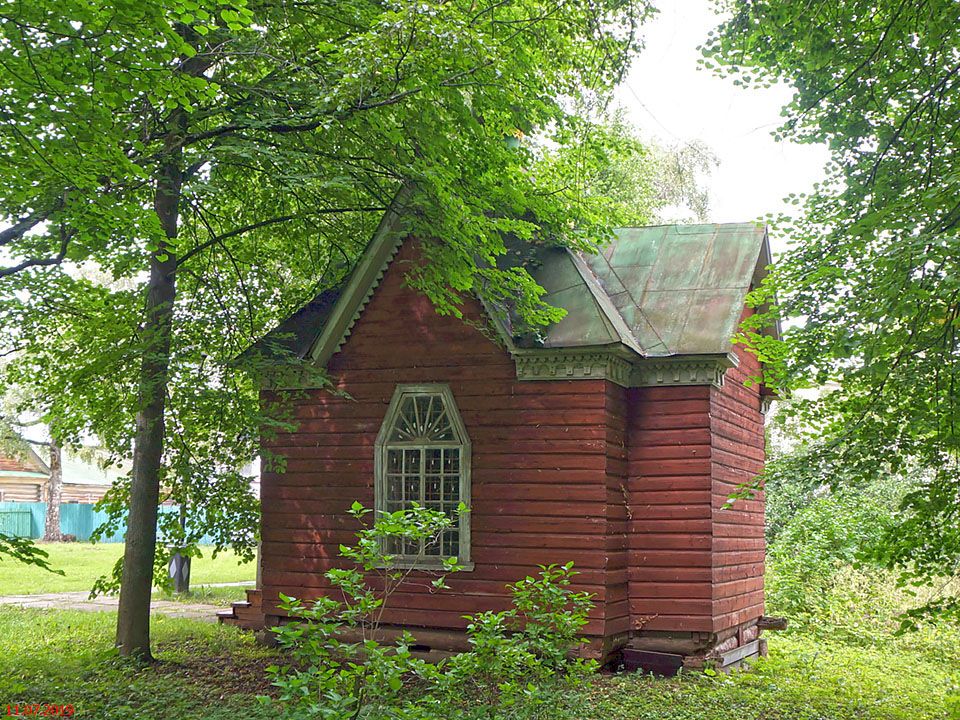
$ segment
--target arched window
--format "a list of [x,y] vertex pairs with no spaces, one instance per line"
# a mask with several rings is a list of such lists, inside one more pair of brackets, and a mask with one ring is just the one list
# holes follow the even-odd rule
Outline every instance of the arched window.
[[416,503],[426,508],[446,513],[455,522],[452,527],[444,531],[439,543],[423,544],[397,542],[394,546],[386,548],[386,552],[410,563],[427,567],[440,565],[442,558],[457,557],[461,564],[468,564],[470,559],[469,513],[459,514],[457,508],[461,502],[470,506],[470,443],[449,387],[441,384],[425,385],[398,385],[376,441],[375,470],[375,503],[377,512],[394,512]]

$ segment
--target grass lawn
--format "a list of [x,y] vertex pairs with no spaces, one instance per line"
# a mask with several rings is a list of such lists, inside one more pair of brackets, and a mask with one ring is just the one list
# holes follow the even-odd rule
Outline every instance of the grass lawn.
[[776,636],[770,633],[770,657],[756,662],[751,671],[711,677],[696,673],[670,680],[635,674],[611,677],[594,685],[583,719],[626,718],[633,720],[716,720],[732,718],[739,720],[941,720],[960,718],[960,669],[956,663],[959,648],[940,656],[906,650],[893,641],[869,648],[839,643],[826,644],[809,635],[793,634]]
[[[124,545],[119,543],[107,544],[73,543],[38,543],[50,556],[49,560],[52,566],[65,572],[65,576],[56,575],[38,568],[7,561],[0,561],[0,595],[34,594],[73,591],[89,591],[97,577],[110,574],[116,561],[122,556]],[[203,547],[203,558],[193,560],[191,570],[191,584],[249,581],[255,579],[256,569],[255,563],[240,564],[236,555],[229,551],[221,553],[214,559],[210,558],[212,547]],[[242,596],[242,590],[229,589],[237,600]]]
[[117,615],[112,612],[42,611],[0,607],[0,713],[6,713],[6,705],[15,703],[75,705],[75,717],[102,720],[180,718],[229,719],[274,717],[274,713],[259,706],[254,696],[268,690],[262,668],[276,661],[275,654],[256,645],[251,635],[230,627],[155,615],[152,625],[155,651],[165,662],[145,668],[117,657],[111,647]]
[[[949,631],[941,644],[934,633],[903,638],[878,638],[876,642],[826,644],[802,633],[770,635],[771,659],[757,662],[752,671],[714,677],[697,674],[667,680],[635,675],[598,677],[570,699],[582,720],[851,720],[946,720],[960,717],[959,695],[960,648]],[[8,702],[75,704],[77,717],[116,720],[132,718],[190,717],[211,719],[276,717],[276,711],[258,704],[254,695],[270,692],[262,669],[283,659],[274,652],[256,646],[249,634],[232,628],[161,617],[154,618],[153,632],[160,665],[140,667],[117,658],[111,650],[115,614],[0,609],[0,713]]]

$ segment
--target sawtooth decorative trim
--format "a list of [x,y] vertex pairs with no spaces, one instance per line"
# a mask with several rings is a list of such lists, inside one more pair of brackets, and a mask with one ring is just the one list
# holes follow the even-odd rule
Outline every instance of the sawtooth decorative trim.
[[518,380],[527,381],[586,379],[606,379],[625,387],[629,386],[631,374],[631,365],[629,361],[611,352],[578,352],[574,350],[558,350],[540,349],[529,351],[514,351],[513,356],[516,366]]
[[725,371],[737,363],[729,355],[719,356],[697,357],[684,356],[673,358],[646,358],[637,362],[631,375],[630,384],[635,387],[679,386],[690,385],[710,385],[722,388]]
[[324,367],[331,357],[341,349],[402,245],[406,235],[403,225],[402,208],[412,191],[408,186],[400,190],[382,219],[367,250],[353,272],[330,317],[331,321],[327,323],[310,353],[311,360],[319,367]]

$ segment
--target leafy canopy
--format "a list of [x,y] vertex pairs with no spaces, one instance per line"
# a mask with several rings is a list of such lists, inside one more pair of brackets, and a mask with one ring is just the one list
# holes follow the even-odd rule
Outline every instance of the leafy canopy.
[[[542,292],[525,272],[496,270],[504,234],[577,246],[604,237],[622,218],[603,197],[584,192],[580,179],[606,158],[606,144],[595,142],[595,119],[639,44],[637,29],[651,11],[645,0],[467,2],[331,0],[291,4],[274,0],[121,0],[107,4],[62,0],[7,3],[0,11],[0,65],[4,79],[0,111],[0,324],[1,383],[19,386],[31,410],[56,426],[66,446],[94,437],[120,462],[133,454],[134,416],[144,407],[144,389],[161,383],[166,400],[160,497],[187,505],[191,518],[185,535],[171,519],[166,536],[188,546],[204,532],[216,532],[217,544],[251,550],[256,504],[238,467],[257,452],[259,437],[289,420],[259,406],[255,384],[229,362],[278,321],[345,276],[399,187],[415,187],[406,209],[411,231],[426,239],[427,263],[410,278],[445,313],[455,313],[465,292],[516,298],[531,324],[549,322],[560,315],[539,301]],[[151,256],[176,283],[169,353],[143,310]],[[550,154],[579,146],[565,175],[549,171]],[[122,515],[130,485],[123,483],[107,502],[114,519]],[[164,367],[169,354],[169,376],[143,377],[141,368]]]
[[[905,570],[904,580],[926,582],[960,568],[960,349],[957,332],[960,322],[960,8],[953,0],[803,2],[723,2],[732,15],[705,44],[706,63],[750,86],[786,81],[795,89],[779,135],[801,142],[828,144],[832,154],[825,180],[808,196],[792,198],[798,213],[777,223],[792,245],[753,302],[773,302],[770,311],[757,316],[742,337],[767,363],[768,381],[791,389],[814,386],[824,390],[818,398],[791,404],[803,427],[820,441],[808,443],[807,468],[839,466],[850,483],[867,482],[875,475],[901,471],[909,461],[923,481],[906,497],[877,555],[881,562]],[[758,326],[777,317],[799,320],[780,344],[755,333]],[[960,614],[957,598],[930,607]]]

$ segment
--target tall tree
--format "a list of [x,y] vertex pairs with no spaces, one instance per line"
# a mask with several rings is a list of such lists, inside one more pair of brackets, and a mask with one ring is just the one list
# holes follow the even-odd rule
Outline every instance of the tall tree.
[[[233,414],[215,401],[229,395],[249,409],[256,395],[225,361],[279,315],[346,273],[368,231],[403,185],[415,188],[403,207],[412,231],[426,239],[427,263],[409,278],[442,312],[457,313],[463,292],[481,292],[494,299],[514,298],[533,324],[559,316],[538,301],[542,291],[523,270],[497,270],[494,258],[504,252],[502,233],[577,245],[601,238],[618,219],[602,201],[532,171],[543,148],[532,141],[512,150],[503,140],[521,129],[562,145],[576,144],[590,132],[590,107],[602,105],[638,45],[636,29],[650,11],[645,0],[576,0],[552,5],[533,0],[476,2],[329,0],[293,4],[271,0],[118,0],[106,6],[79,0],[37,0],[0,9],[0,61],[5,81],[0,150],[9,161],[0,177],[0,212],[10,225],[0,235],[11,262],[0,270],[0,312],[8,347],[20,350],[21,368],[67,392],[46,398],[73,433],[93,431],[119,455],[133,451],[133,472],[116,496],[128,499],[128,533],[123,565],[117,641],[122,654],[149,657],[149,599],[156,548],[157,505],[162,492],[223,497],[222,488],[237,486],[236,459],[254,443],[252,412]],[[71,323],[56,336],[77,351],[62,367],[64,348],[44,348],[21,328],[46,326],[51,305]],[[70,275],[69,268],[87,262],[134,287],[117,289]],[[226,501],[212,506],[227,515],[250,508]]]
[[[825,179],[809,196],[793,198],[800,211],[776,228],[793,242],[755,302],[772,301],[772,310],[760,314],[743,336],[767,363],[771,381],[789,388],[816,386],[824,389],[817,398],[790,404],[812,440],[804,464],[814,473],[818,467],[841,466],[847,482],[868,482],[874,475],[911,469],[922,481],[908,494],[874,556],[903,572],[906,580],[925,582],[960,569],[960,326],[960,6],[953,0],[738,1],[721,3],[732,15],[706,44],[707,61],[748,86],[786,80],[795,89],[780,136],[807,143],[827,143],[833,155]],[[756,326],[780,316],[797,320],[780,345],[756,334]],[[943,597],[924,609],[960,614],[960,598]]]

